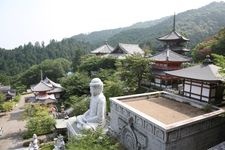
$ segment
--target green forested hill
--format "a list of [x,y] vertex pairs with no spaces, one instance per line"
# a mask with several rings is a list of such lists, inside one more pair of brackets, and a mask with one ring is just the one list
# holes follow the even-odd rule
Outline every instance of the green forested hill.
[[[119,42],[130,43],[136,43],[140,44],[147,43],[151,42],[151,44],[154,48],[158,47],[158,42],[154,39],[169,32],[172,30],[173,18],[172,20],[173,15],[169,17],[166,17],[159,20],[147,22],[139,23],[130,27],[104,31],[94,32],[86,35],[78,36],[73,36],[74,39],[81,40],[95,44],[98,46],[103,43],[104,40],[108,40],[109,43],[114,46]],[[190,47],[194,46],[205,38],[209,36],[213,35],[225,26],[225,2],[213,2],[206,6],[200,8],[187,11],[177,14],[176,19],[176,27],[177,31],[187,36],[190,40]]]
[[134,29],[134,30],[138,28],[139,29],[140,29],[153,26],[167,19],[169,17],[163,17],[163,18],[151,21],[144,22],[140,22],[136,23],[133,25],[128,27],[122,28],[112,29],[108,30],[96,31],[89,34],[79,34],[72,37],[72,38],[80,41],[89,42],[91,44],[100,46],[98,45],[100,45],[106,40],[119,34],[120,35],[119,33],[123,33],[123,31],[125,31],[129,30]]
[[[163,35],[171,31],[173,22],[172,16],[168,16],[157,20],[137,23],[129,27],[125,28],[121,28],[110,30],[97,31],[89,34],[80,34],[67,39],[65,39],[59,42],[53,40],[46,46],[42,44],[37,43],[33,45],[30,43],[26,45],[10,50],[0,49],[0,74],[15,75],[24,71],[33,65],[41,62],[46,59],[65,58],[71,60],[81,54],[81,53],[88,52],[93,49],[102,44],[106,39],[114,47],[118,42],[131,43],[137,43],[141,45],[145,44],[150,45],[154,48],[159,47],[158,43],[155,38]],[[225,26],[225,2],[213,2],[213,3],[198,9],[191,10],[181,13],[176,16],[176,27],[177,31],[187,36],[191,40],[189,46],[193,47],[207,37],[212,36]]]
[[193,55],[196,61],[197,60],[202,60],[206,57],[205,56],[210,54],[213,53],[225,56],[225,28],[222,28],[218,33],[213,36],[207,38],[202,42],[198,44],[197,45],[193,50]]
[[88,43],[81,42],[74,39],[65,39],[59,42],[52,40],[51,41],[47,46],[44,46],[44,44],[39,44],[37,41],[34,46],[30,43],[26,44],[28,45],[20,46],[12,50],[8,50],[2,49],[0,47],[0,74],[13,75],[15,75],[22,72],[26,70],[33,65],[41,63],[43,60],[48,59],[65,58],[71,60],[75,57],[77,51],[83,51],[83,53],[90,51],[91,47]]

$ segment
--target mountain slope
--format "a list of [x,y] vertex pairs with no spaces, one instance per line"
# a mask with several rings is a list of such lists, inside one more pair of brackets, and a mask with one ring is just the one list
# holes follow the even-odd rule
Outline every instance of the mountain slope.
[[138,28],[144,28],[153,26],[167,19],[169,17],[163,17],[163,18],[152,21],[142,22],[135,23],[135,24],[128,27],[122,28],[112,29],[108,30],[96,31],[89,34],[80,34],[70,37],[72,38],[81,41],[87,42],[94,45],[98,45],[98,46],[102,44],[105,40],[107,40],[112,37],[124,31],[134,29],[134,30]]
[[41,45],[37,42],[33,45],[30,43],[26,44],[28,45],[20,46],[12,50],[8,50],[2,49],[0,47],[0,74],[13,75],[19,74],[35,64],[38,64],[47,59],[65,58],[69,60],[72,60],[79,53],[85,53],[91,49],[90,47],[92,47],[87,43],[81,42],[74,39],[63,39],[62,41],[58,42],[54,40],[51,40],[51,41],[47,46]]
[[[154,39],[165,34],[171,31],[173,22],[172,16],[168,17],[165,17],[161,19],[153,21],[134,24],[135,25],[125,28],[123,28],[110,30],[94,32],[86,35],[80,36],[73,36],[74,39],[89,42],[94,45],[100,46],[106,39],[111,45],[115,46],[118,42],[131,43],[139,43],[137,44],[151,43],[152,47],[157,48],[159,43]],[[194,46],[199,42],[200,42],[205,38],[216,33],[225,26],[225,2],[214,2],[198,9],[195,9],[183,12],[176,15],[176,27],[177,31],[183,34],[188,37],[191,41],[190,42],[190,47]]]
[[215,35],[211,37],[206,38],[204,41],[196,45],[196,46],[193,50],[192,54],[195,60],[197,61],[205,59],[205,56],[210,54],[213,53],[225,56],[225,28],[223,28]]

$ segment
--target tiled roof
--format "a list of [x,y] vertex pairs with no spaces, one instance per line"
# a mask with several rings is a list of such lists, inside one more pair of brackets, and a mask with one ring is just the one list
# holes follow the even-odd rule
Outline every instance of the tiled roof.
[[144,55],[144,51],[140,48],[138,44],[129,44],[119,43],[117,47],[111,52],[111,54],[115,54],[116,50],[118,49],[122,50],[125,54],[139,54]]
[[0,91],[3,92],[7,92],[11,90],[11,86],[4,86],[0,85]]
[[106,43],[105,44],[90,52],[93,54],[108,54],[112,52],[114,48],[109,45]]
[[188,62],[192,59],[185,56],[179,54],[167,48],[167,49],[151,57],[152,60],[157,61],[167,61],[182,62]]
[[53,89],[53,86],[49,84],[45,83],[43,80],[38,83],[38,84],[31,86],[31,90],[34,92],[40,92],[49,91]]
[[44,80],[45,83],[50,84],[54,87],[58,88],[62,88],[63,87],[59,84],[54,82],[48,78],[46,77]]
[[45,79],[40,81],[38,84],[31,86],[31,90],[34,92],[41,92],[48,91],[50,93],[59,92],[63,91],[63,87],[59,84],[52,81],[46,77]]
[[217,145],[215,145],[215,146],[208,149],[209,150],[225,150],[225,141]]
[[177,32],[175,31],[173,31],[169,33],[168,34],[158,38],[158,40],[165,41],[178,40],[189,41],[189,39],[188,39]]
[[172,75],[179,77],[193,79],[207,81],[225,81],[223,77],[219,74],[219,69],[221,68],[217,66],[212,64],[205,65],[203,64],[199,64],[201,65],[197,65],[190,67],[179,70],[173,71],[166,71],[167,74]]

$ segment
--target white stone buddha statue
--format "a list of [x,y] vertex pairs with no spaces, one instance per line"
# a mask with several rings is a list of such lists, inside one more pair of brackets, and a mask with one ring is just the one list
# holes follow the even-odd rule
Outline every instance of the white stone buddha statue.
[[76,124],[77,128],[81,130],[84,129],[91,129],[95,130],[98,127],[103,127],[105,124],[106,106],[106,99],[102,92],[103,92],[103,85],[102,81],[98,78],[93,78],[95,79],[92,79],[89,85],[90,85],[90,89],[91,97],[90,103],[89,110],[87,111],[82,115],[77,116]]

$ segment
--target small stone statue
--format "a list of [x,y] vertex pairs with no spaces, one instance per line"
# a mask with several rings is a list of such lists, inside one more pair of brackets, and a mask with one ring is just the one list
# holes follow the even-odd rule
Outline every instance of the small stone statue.
[[54,139],[54,149],[52,150],[65,150],[65,143],[63,139],[63,137],[64,136],[60,135],[58,137]]
[[35,134],[33,134],[33,140],[34,141],[30,142],[28,150],[38,150],[39,149],[37,135]]
[[84,129],[91,129],[95,130],[98,126],[102,126],[103,127],[105,123],[106,107],[106,99],[102,92],[103,92],[103,85],[102,81],[98,78],[93,78],[95,79],[92,79],[89,85],[90,85],[90,89],[91,97],[90,103],[89,110],[87,111],[82,115],[77,116],[76,124],[77,128],[81,130]]

